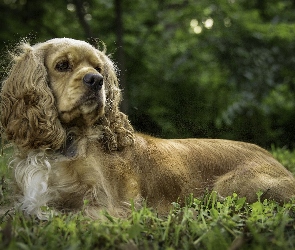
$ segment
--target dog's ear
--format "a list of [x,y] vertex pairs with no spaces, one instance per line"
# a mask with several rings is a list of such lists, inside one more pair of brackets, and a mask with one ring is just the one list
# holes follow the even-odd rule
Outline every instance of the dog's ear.
[[4,80],[1,92],[1,123],[4,134],[7,140],[11,141],[18,147],[25,150],[34,149],[51,149],[55,150],[61,147],[65,139],[65,131],[61,125],[58,116],[53,95],[47,83],[47,71],[44,65],[44,48],[37,49],[27,44],[23,44],[18,47],[18,54],[13,56],[12,66],[8,74],[8,77]]
[[121,93],[117,76],[117,69],[113,62],[105,54],[105,52],[99,52],[104,64],[102,73],[104,77],[104,81],[106,93],[106,100],[105,115],[100,118],[100,122],[103,126],[104,134],[102,138],[102,143],[104,148],[111,151],[116,150],[120,150],[127,146],[132,145],[134,141],[134,131],[126,115],[119,111],[119,107],[121,100]]

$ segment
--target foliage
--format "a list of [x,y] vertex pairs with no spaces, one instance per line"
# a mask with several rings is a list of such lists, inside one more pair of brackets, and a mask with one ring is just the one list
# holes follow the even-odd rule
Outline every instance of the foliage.
[[271,152],[274,157],[275,158],[284,166],[290,171],[294,174],[295,174],[295,152],[293,149],[292,151],[282,148],[277,148],[273,146]]
[[213,137],[243,140],[257,143],[268,148],[273,143],[278,146],[294,147],[295,136],[294,132],[295,98],[295,73],[294,69],[295,55],[289,52],[294,51],[295,18],[293,14],[295,7],[294,1],[290,0],[261,1],[235,0],[205,0],[195,1],[191,0],[137,1],[126,0],[122,1],[123,44],[118,44],[116,16],[115,12],[117,1],[67,0],[38,2],[34,0],[0,0],[0,6],[3,14],[0,19],[2,29],[0,36],[2,51],[24,37],[28,37],[33,43],[55,37],[69,37],[91,41],[91,36],[105,42],[109,52],[115,60],[119,60],[118,51],[123,47],[126,71],[120,73],[127,79],[124,85],[124,102],[130,118],[136,129],[164,137]]
[[295,237],[294,230],[294,204],[289,203],[281,206],[274,202],[264,200],[251,204],[247,204],[244,198],[238,198],[236,194],[227,198],[222,202],[217,201],[216,193],[212,193],[200,200],[189,197],[186,207],[180,207],[178,203],[173,203],[174,207],[166,218],[159,217],[156,213],[145,207],[137,211],[133,211],[129,219],[123,220],[113,218],[107,215],[105,221],[92,221],[79,214],[74,214],[54,216],[47,221],[41,221],[31,218],[27,218],[19,213],[8,212],[1,217],[0,225],[1,249],[8,249],[131,249],[168,249],[234,249],[238,247],[244,249],[279,249],[293,249]]
[[[239,197],[235,194],[226,198],[222,201],[218,200],[216,193],[209,193],[198,199],[191,196],[187,198],[185,206],[181,206],[176,202],[172,204],[171,211],[166,217],[161,217],[154,211],[144,206],[141,210],[133,209],[128,219],[116,219],[103,212],[105,219],[94,221],[84,217],[82,213],[74,214],[53,214],[48,221],[41,221],[35,218],[25,216],[21,213],[8,208],[9,203],[9,192],[7,183],[10,178],[6,165],[7,157],[3,158],[0,167],[1,178],[6,184],[1,188],[4,195],[0,201],[0,249],[222,249],[295,249],[295,206],[294,201],[280,205],[275,202],[261,199],[261,193],[257,193],[258,201],[252,204],[248,204],[244,197]],[[273,155],[279,159],[295,174],[295,152],[273,148]]]
[[[123,1],[123,45],[116,44],[115,1],[103,0],[62,0],[56,1],[0,0],[1,16],[0,46],[2,54],[25,37],[33,43],[56,37],[70,37],[93,42],[88,34],[105,42],[112,57],[118,61],[118,47],[123,46],[125,54],[126,73],[127,84],[124,88],[124,99],[128,104],[128,115],[138,130],[165,137],[216,137],[251,141],[267,147],[271,145],[294,147],[295,137],[294,128],[295,106],[294,35],[295,31],[294,0],[257,1],[250,0],[203,0]],[[7,249],[159,249],[279,249],[294,249],[294,204],[290,203],[281,206],[274,202],[262,200],[248,205],[243,198],[235,195],[226,198],[223,202],[217,201],[214,192],[200,199],[189,197],[185,207],[181,207],[175,202],[171,213],[165,218],[160,217],[153,211],[145,207],[138,211],[133,211],[129,219],[118,220],[106,215],[106,221],[91,221],[79,214],[53,216],[49,221],[39,221],[33,218],[28,218],[7,208],[10,204],[9,170],[3,165],[6,160],[2,157],[0,161],[0,249]],[[272,152],[285,166],[295,174],[294,151],[273,147]],[[2,55],[0,74],[5,75],[7,62]],[[79,19],[78,12],[84,14],[84,19]],[[83,4],[78,10],[77,3]]]

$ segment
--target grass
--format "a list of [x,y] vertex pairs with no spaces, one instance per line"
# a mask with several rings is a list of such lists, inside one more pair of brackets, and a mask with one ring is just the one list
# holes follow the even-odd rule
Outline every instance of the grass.
[[[91,221],[80,214],[54,215],[47,221],[42,221],[29,217],[25,217],[20,213],[10,210],[4,210],[4,214],[0,216],[0,249],[124,249],[225,249],[295,249],[295,203],[287,203],[281,206],[272,201],[260,200],[261,193],[258,193],[258,201],[252,204],[248,204],[245,199],[234,194],[222,202],[218,201],[215,193],[209,193],[199,200],[193,197],[187,197],[186,206],[182,207],[177,203],[173,203],[173,208],[167,217],[162,218],[149,208],[145,207],[138,211],[133,210],[129,219],[117,219],[105,214],[106,219],[102,221]],[[5,208],[10,204],[9,197],[9,173],[6,166],[7,157],[2,157],[0,169],[1,184],[0,205]],[[274,156],[278,159],[291,171],[295,174],[295,153],[282,149],[272,149]]]

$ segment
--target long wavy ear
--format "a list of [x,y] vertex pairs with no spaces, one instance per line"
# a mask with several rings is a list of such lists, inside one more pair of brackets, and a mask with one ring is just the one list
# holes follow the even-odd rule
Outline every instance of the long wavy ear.
[[55,150],[61,147],[65,139],[65,131],[62,127],[58,119],[58,114],[55,106],[53,94],[47,84],[47,72],[44,63],[44,49],[36,49],[28,44],[21,44],[18,48],[19,53],[13,57],[13,63],[7,78],[4,80],[1,92],[1,123],[4,134],[7,140],[11,141],[19,148],[24,150],[37,149],[51,149]]
[[103,72],[104,80],[106,91],[106,100],[105,115],[100,118],[99,122],[103,127],[104,132],[102,139],[102,143],[105,149],[113,151],[116,150],[121,150],[125,147],[134,144],[134,131],[126,115],[119,111],[119,105],[121,101],[121,93],[114,63],[106,56],[104,52],[99,52],[101,57],[104,62]]

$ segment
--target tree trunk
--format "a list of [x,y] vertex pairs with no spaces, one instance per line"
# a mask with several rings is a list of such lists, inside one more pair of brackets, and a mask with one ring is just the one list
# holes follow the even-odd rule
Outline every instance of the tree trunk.
[[[114,0],[115,10],[115,19],[116,37],[118,49],[117,50],[117,58],[118,66],[120,70],[119,81],[120,79],[120,85],[122,90],[125,91],[127,90],[126,77],[126,71],[124,50],[123,37],[124,30],[123,26],[122,13],[123,13],[122,8],[122,1],[124,0]],[[121,108],[124,113],[128,113],[128,99],[126,91],[123,100],[121,104]]]
[[80,23],[84,31],[86,38],[93,38],[93,34],[89,25],[85,19],[85,15],[86,13],[83,6],[83,1],[79,0],[73,0],[73,4],[75,5],[76,9],[77,16]]

